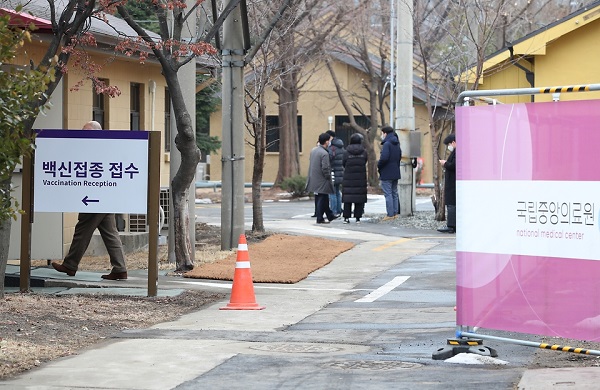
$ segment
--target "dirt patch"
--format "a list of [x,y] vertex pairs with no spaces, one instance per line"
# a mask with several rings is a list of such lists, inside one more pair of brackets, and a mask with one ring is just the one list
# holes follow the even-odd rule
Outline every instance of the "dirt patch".
[[219,294],[195,291],[188,291],[178,296],[165,298],[111,296],[105,295],[69,295],[57,296],[33,294],[7,294],[1,302],[0,321],[0,379],[5,379],[38,366],[45,362],[65,356],[76,354],[82,349],[104,340],[125,329],[140,329],[147,328],[157,323],[173,320],[184,314],[197,310],[210,303],[226,298],[225,294]]
[[[279,234],[275,234],[260,242],[248,244],[248,256],[250,260],[252,277],[254,282],[272,283],[296,283],[305,278],[311,273],[329,263],[340,254],[352,248],[354,244],[349,242],[313,237],[294,236]],[[236,260],[239,254],[235,253],[223,259],[210,263],[205,263],[184,274],[184,277],[193,278],[227,280],[233,280]]]

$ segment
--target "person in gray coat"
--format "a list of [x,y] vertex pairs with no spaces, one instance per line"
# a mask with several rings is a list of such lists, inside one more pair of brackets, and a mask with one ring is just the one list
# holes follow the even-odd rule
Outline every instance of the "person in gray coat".
[[[309,162],[309,168],[306,187],[306,191],[315,193],[316,204],[316,216],[318,224],[325,224],[338,218],[331,210],[329,206],[329,194],[333,194],[334,190],[331,178],[331,167],[328,148],[331,136],[326,133],[319,134],[318,143],[320,143],[311,150]],[[325,220],[324,215],[328,218]]]

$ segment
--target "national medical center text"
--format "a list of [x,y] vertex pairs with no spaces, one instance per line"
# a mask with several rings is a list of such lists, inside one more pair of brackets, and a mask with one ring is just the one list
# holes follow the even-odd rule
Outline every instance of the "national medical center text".
[[581,240],[584,238],[584,233],[578,232],[572,232],[561,230],[541,230],[517,229],[517,237],[528,238],[556,239]]

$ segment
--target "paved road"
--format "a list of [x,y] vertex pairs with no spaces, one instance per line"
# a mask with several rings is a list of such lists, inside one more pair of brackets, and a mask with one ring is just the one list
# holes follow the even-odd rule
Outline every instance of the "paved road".
[[[311,200],[302,200],[300,201],[285,201],[263,202],[263,216],[265,222],[269,221],[303,219],[309,217],[314,213],[314,202]],[[221,209],[220,204],[208,204],[198,203],[196,206],[196,213],[197,221],[216,225],[220,225],[221,215]],[[382,195],[369,195],[369,199],[365,207],[366,221],[369,215],[374,215],[379,216],[385,213],[385,203]],[[429,197],[418,197],[415,202],[417,211],[422,211],[433,210],[433,206]],[[246,203],[244,207],[245,220],[247,224],[251,224],[252,218],[252,204]]]

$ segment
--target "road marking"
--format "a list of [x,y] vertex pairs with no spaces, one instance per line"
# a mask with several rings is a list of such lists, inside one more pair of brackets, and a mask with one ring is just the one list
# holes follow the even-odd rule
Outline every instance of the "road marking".
[[387,294],[403,283],[410,278],[407,276],[397,276],[391,281],[387,283],[375,290],[370,293],[364,297],[354,301],[356,302],[373,302],[379,298]]
[[383,245],[375,248],[374,247],[373,251],[382,251],[398,244],[408,241],[412,240],[407,238],[403,238],[398,240],[397,240]]

